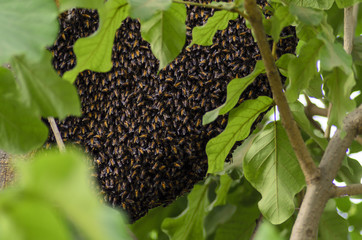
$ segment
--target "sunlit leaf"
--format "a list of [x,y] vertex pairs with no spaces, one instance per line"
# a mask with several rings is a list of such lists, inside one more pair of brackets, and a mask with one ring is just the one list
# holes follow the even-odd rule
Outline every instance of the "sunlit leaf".
[[265,68],[263,62],[261,61],[257,61],[257,62],[254,69],[252,73],[251,73],[247,76],[243,78],[236,78],[231,81],[230,82],[227,87],[227,98],[224,104],[217,108],[213,110],[206,113],[203,117],[203,123],[204,125],[212,122],[213,121],[220,115],[226,114],[228,112],[236,105],[242,93],[255,79],[258,75],[265,72]]
[[206,24],[202,26],[198,26],[193,29],[192,34],[192,41],[189,46],[189,47],[195,44],[206,46],[212,45],[213,41],[212,41],[214,36],[217,31],[218,30],[222,30],[226,28],[227,27],[230,20],[234,20],[238,17],[237,13],[230,12],[230,11],[223,10],[221,11],[217,11],[213,16],[209,18]]
[[220,176],[220,183],[217,189],[216,190],[216,198],[214,202],[213,203],[213,207],[215,207],[221,205],[225,205],[228,192],[232,182],[232,179],[226,174]]
[[270,107],[273,101],[271,98],[264,96],[260,96],[256,99],[252,100],[247,100],[242,103],[236,108],[231,111],[228,118],[228,123],[224,131],[216,137],[211,139],[207,144],[206,148],[206,152],[208,157],[208,173],[214,173],[223,170],[224,162],[227,156],[232,148],[236,142],[245,139],[249,135],[251,126],[259,115]]
[[27,60],[35,62],[40,60],[42,56],[44,47],[51,45],[55,41],[58,31],[59,25],[57,20],[58,12],[54,1],[44,0],[22,1],[24,0],[0,0],[0,30],[1,34],[0,41],[0,65],[10,61],[10,57],[26,54]]
[[172,2],[171,0],[128,0],[128,1],[130,5],[130,16],[133,18],[138,18],[141,20],[147,20],[153,16],[157,11],[167,11],[170,6]]
[[104,3],[104,1],[102,0],[59,0],[59,12],[62,12],[69,9],[74,8],[81,8],[94,9],[101,8]]
[[259,203],[259,208],[262,213],[268,220],[274,224],[279,224],[287,220],[295,212],[295,207],[293,202],[295,194],[299,192],[305,186],[304,176],[300,168],[294,152],[291,146],[286,133],[280,121],[268,124],[266,128],[255,138],[253,144],[246,155],[243,164],[245,176],[248,180],[262,195],[262,199]]
[[188,206],[178,217],[174,218],[167,218],[163,221],[162,226],[162,230],[167,233],[171,240],[205,239],[204,219],[207,213],[207,207],[209,204],[207,193],[208,185],[195,185],[192,191],[188,196]]
[[18,82],[20,94],[23,101],[24,107],[31,107],[34,112],[44,117],[52,116],[62,119],[69,115],[80,115],[81,111],[79,98],[75,86],[59,77],[51,65],[51,54],[48,52],[43,52],[44,54],[40,62],[32,63],[21,57],[13,58],[11,64]]
[[349,224],[353,226],[355,231],[359,232],[362,231],[362,203],[357,203],[359,204],[353,204],[348,214],[348,220]]
[[362,2],[361,0],[336,0],[336,3],[339,8],[344,8],[352,6],[359,2]]
[[99,72],[106,72],[112,69],[112,64],[111,57],[116,30],[120,27],[122,22],[128,15],[129,6],[126,0],[114,0],[106,2],[98,11],[100,21],[98,30],[93,34],[88,37],[78,39],[74,45],[74,51],[76,55],[77,64],[73,69],[65,73],[63,77],[73,83],[79,73],[87,69]]
[[281,235],[276,226],[273,225],[268,222],[264,221],[259,228],[256,234],[254,239],[257,240],[263,240],[267,239],[270,240],[284,240],[284,239]]

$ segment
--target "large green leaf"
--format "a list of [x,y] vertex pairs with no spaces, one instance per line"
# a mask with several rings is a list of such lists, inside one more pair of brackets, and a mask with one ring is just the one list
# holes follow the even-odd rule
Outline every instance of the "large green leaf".
[[59,11],[62,12],[69,9],[74,8],[79,8],[96,9],[101,8],[104,3],[104,0],[59,0]]
[[10,70],[0,67],[0,145],[0,149],[1,149],[7,152],[16,154],[29,152],[29,151],[37,148],[44,144],[48,135],[48,128],[43,123],[38,115],[31,109],[23,105],[19,100],[14,78]]
[[174,218],[167,218],[163,221],[162,226],[162,230],[168,234],[171,240],[178,240],[199,239],[201,240],[205,238],[204,219],[207,213],[207,208],[209,204],[207,192],[208,188],[208,185],[195,185],[192,191],[188,196],[188,206],[178,217]]
[[227,98],[224,104],[213,110],[206,113],[203,117],[203,125],[210,123],[213,121],[220,115],[226,114],[228,112],[236,105],[242,93],[255,79],[258,75],[265,72],[265,68],[263,62],[261,61],[257,61],[257,62],[254,69],[252,73],[251,73],[247,76],[243,78],[236,78],[231,81],[230,82],[227,87]]
[[47,46],[53,44],[57,35],[59,26],[57,19],[58,12],[54,1],[44,0],[22,1],[24,0],[0,0],[0,30],[1,34],[0,41],[0,65],[10,61],[10,57],[25,54],[29,61],[38,61],[42,57],[43,49]]
[[130,16],[133,18],[139,18],[139,19],[144,21],[149,19],[158,11],[166,11],[170,6],[172,2],[171,0],[128,0],[128,1],[130,5]]
[[55,71],[51,64],[51,54],[48,52],[43,52],[44,54],[40,62],[35,63],[31,63],[22,57],[13,58],[11,63],[18,83],[20,92],[24,105],[24,106],[31,107],[34,112],[44,117],[52,116],[53,117],[64,118],[69,115],[80,115],[81,111],[79,98],[75,86],[59,77]]
[[284,238],[280,235],[282,234],[278,231],[277,227],[266,221],[264,221],[259,228],[256,234],[254,239],[257,240],[266,240],[264,239],[273,240],[284,240]]
[[290,63],[289,62],[288,74],[290,82],[286,92],[286,96],[289,102],[293,102],[297,100],[299,96],[300,91],[304,89],[308,88],[310,80],[314,78],[317,73],[317,68],[316,64],[319,55],[319,51],[322,46],[322,42],[317,39],[313,39],[303,45],[300,51],[300,55],[298,58],[292,59]]
[[334,199],[330,199],[332,200],[329,200],[325,208],[320,220],[319,231],[319,239],[324,240],[333,240],[348,239],[348,225],[347,220],[342,217],[337,213],[336,206]]
[[224,131],[216,137],[211,139],[207,144],[206,148],[206,152],[208,157],[208,173],[214,173],[223,170],[224,162],[227,156],[232,148],[236,142],[245,139],[249,135],[251,126],[259,115],[270,107],[273,101],[271,98],[265,96],[261,96],[256,99],[252,100],[247,100],[242,103],[236,108],[231,111],[228,118],[228,123]]
[[218,187],[216,190],[216,197],[212,205],[214,207],[221,205],[225,205],[228,193],[229,190],[232,183],[232,179],[226,174],[220,176],[220,182]]
[[184,4],[172,3],[169,9],[165,11],[160,11],[155,14],[152,18],[146,21],[141,21],[141,32],[143,39],[149,42],[151,46],[151,49],[156,58],[160,61],[159,65],[159,69],[163,69],[165,67],[179,55],[181,51],[184,46],[186,39],[186,27],[185,23],[186,19],[186,8]]
[[237,13],[230,12],[230,11],[223,10],[221,11],[216,12],[213,16],[209,18],[206,24],[202,26],[198,26],[193,29],[192,34],[192,41],[189,47],[195,44],[206,46],[212,45],[213,43],[213,38],[217,30],[222,30],[226,28],[227,27],[230,20],[234,20],[238,17]]
[[332,104],[332,108],[328,122],[331,125],[335,125],[339,127],[343,126],[343,120],[347,113],[353,110],[356,106],[354,101],[350,99],[351,90],[355,84],[354,76],[352,71],[349,75],[346,75],[344,71],[341,70],[341,68],[334,68],[333,71],[327,74],[324,74],[325,82],[324,89],[326,93],[328,99]]
[[287,0],[284,2],[291,4],[297,5],[297,6],[314,8],[318,9],[325,10],[329,9],[332,5],[334,1],[335,0]]
[[128,15],[129,6],[126,0],[113,0],[107,2],[98,10],[99,14],[99,28],[95,33],[88,37],[78,39],[74,45],[74,51],[76,55],[77,63],[73,69],[65,73],[63,77],[73,83],[79,73],[87,69],[99,72],[106,72],[112,69],[112,63],[111,59],[114,40],[116,31],[120,26],[122,22]]
[[82,239],[131,239],[128,234],[126,228],[123,218],[119,210],[113,209],[100,203],[97,194],[91,186],[90,179],[91,174],[89,171],[90,167],[86,164],[87,160],[85,156],[70,149],[65,153],[61,154],[56,151],[50,151],[44,152],[36,156],[32,161],[22,162],[18,170],[19,178],[17,185],[21,191],[18,197],[22,198],[28,194],[41,201],[50,204],[57,209],[57,212],[73,226],[78,231],[74,232],[80,235]]
[[279,224],[287,220],[295,212],[295,207],[293,202],[295,194],[299,192],[305,186],[304,176],[300,168],[294,152],[291,146],[286,133],[280,121],[268,124],[264,130],[255,138],[253,143],[245,157],[243,164],[245,176],[248,180],[262,195],[262,199],[259,203],[259,208],[265,218],[266,218],[274,224]]

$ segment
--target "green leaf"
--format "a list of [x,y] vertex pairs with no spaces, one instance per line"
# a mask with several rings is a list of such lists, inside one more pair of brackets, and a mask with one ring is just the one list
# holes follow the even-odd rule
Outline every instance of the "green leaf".
[[[67,224],[65,220],[60,217],[57,209],[49,204],[42,202],[37,199],[33,199],[28,196],[24,196],[20,199],[15,199],[0,206],[0,211],[1,215],[5,214],[8,215],[12,222],[16,227],[17,231],[22,235],[22,239],[50,239],[59,240],[63,239],[65,240],[73,238],[69,228],[67,228]],[[5,223],[0,221],[0,226]]]
[[335,0],[287,0],[284,2],[290,4],[295,4],[296,6],[307,7],[323,10],[325,10],[329,9],[332,5],[334,1]]
[[319,231],[319,235],[321,240],[333,240],[348,239],[348,227],[347,220],[341,217],[337,212],[335,203],[333,199],[332,199],[330,200],[329,200],[325,208],[320,220]]
[[214,240],[249,240],[252,235],[256,225],[256,222],[260,215],[260,212],[258,208],[257,203],[260,198],[259,193],[246,181],[242,181],[244,182],[238,184],[236,189],[230,194],[228,194],[227,202],[236,206],[237,208],[235,212],[228,221],[223,224],[219,225],[216,231]]
[[340,209],[342,211],[347,213],[350,209],[352,205],[351,200],[350,202],[349,197],[344,197],[340,198],[336,198],[334,199],[339,210]]
[[254,239],[257,240],[266,240],[264,239],[273,240],[284,240],[284,238],[282,238],[281,234],[276,227],[277,226],[274,226],[268,222],[264,221],[261,225],[256,234]]
[[35,63],[31,63],[22,57],[17,57],[12,59],[11,66],[12,66],[19,85],[19,90],[25,107],[30,107],[35,112],[44,117],[57,117],[61,119],[69,115],[81,115],[80,102],[75,86],[59,77],[55,71],[51,64],[51,54],[44,50],[44,54],[40,62]]
[[251,126],[259,115],[270,107],[273,101],[271,98],[264,96],[260,96],[256,99],[252,100],[247,100],[242,103],[236,108],[231,111],[228,118],[228,123],[224,131],[216,137],[211,139],[207,144],[206,148],[206,152],[208,157],[208,173],[214,173],[223,170],[224,162],[227,156],[232,148],[236,142],[245,139],[249,135]]
[[204,224],[207,238],[213,234],[219,227],[222,223],[223,224],[228,221],[235,212],[236,210],[236,206],[229,204],[226,205],[218,206],[212,209],[210,213],[206,216]]
[[67,152],[61,154],[55,151],[48,151],[38,154],[32,161],[21,162],[18,171],[20,177],[18,184],[19,188],[35,197],[56,207],[57,211],[62,216],[73,226],[82,237],[82,239],[131,239],[127,232],[122,215],[118,210],[109,207],[100,203],[97,194],[91,186],[90,179],[91,174],[89,171],[90,167],[85,163],[88,161],[86,157],[77,152],[67,149]]
[[220,183],[217,189],[216,190],[216,198],[212,204],[214,208],[215,207],[221,205],[225,205],[228,192],[230,188],[232,181],[232,179],[226,174],[220,176]]
[[236,78],[231,81],[230,82],[227,87],[227,98],[224,104],[217,108],[204,114],[203,119],[203,125],[205,125],[212,122],[220,115],[226,114],[228,112],[235,106],[240,98],[240,96],[245,89],[253,82],[258,75],[265,72],[265,68],[263,62],[264,61],[257,61],[257,62],[254,69],[252,73],[251,73],[247,76],[243,78]]
[[0,67],[0,102],[3,104],[0,104],[0,149],[1,149],[9,153],[20,154],[26,153],[43,145],[48,136],[48,128],[44,125],[39,116],[35,114],[33,110],[23,105],[18,99],[18,95],[15,83],[15,80],[10,70]]
[[274,224],[279,224],[287,220],[295,212],[295,207],[293,202],[295,194],[299,192],[305,186],[304,176],[300,168],[294,152],[288,140],[288,137],[281,123],[278,121],[267,125],[265,129],[255,138],[253,144],[246,155],[243,163],[245,176],[248,180],[262,195],[262,199],[259,203],[259,208],[265,218],[266,218]]
[[350,98],[351,91],[355,83],[353,72],[347,75],[339,68],[334,68],[333,71],[327,74],[324,74],[325,82],[324,89],[327,94],[326,95],[328,99],[332,104],[332,107],[328,124],[335,125],[339,128],[343,125],[343,120],[347,113],[351,111],[355,108],[355,102],[352,100]]
[[339,8],[344,8],[352,6],[359,2],[362,2],[361,0],[336,0],[336,3]]
[[344,47],[340,44],[335,42],[335,43],[330,42],[329,40],[324,37],[320,37],[320,39],[324,42],[324,46],[321,48],[320,53],[320,59],[321,69],[323,70],[330,71],[334,68],[337,67],[341,67],[343,71],[348,75],[351,71],[352,63],[352,59],[351,55],[347,54],[343,48]]
[[304,7],[300,7],[292,4],[289,7],[290,13],[294,15],[298,18],[298,20],[308,25],[312,25],[315,26],[319,25],[324,17],[324,15],[322,11],[320,11],[313,9]]
[[63,77],[73,83],[79,73],[87,69],[99,72],[106,72],[112,69],[112,63],[111,59],[114,40],[116,31],[120,26],[122,22],[128,15],[129,6],[126,0],[111,0],[113,1],[108,1],[98,10],[99,14],[99,27],[96,32],[88,37],[78,39],[74,45],[74,51],[76,55],[77,64],[73,69],[65,73]]
[[193,29],[192,34],[192,41],[188,47],[190,47],[195,44],[201,45],[204,46],[208,46],[212,45],[214,36],[217,31],[218,30],[222,30],[226,28],[227,27],[230,20],[234,20],[238,17],[238,13],[229,12],[231,11],[221,10],[223,11],[219,11],[215,12],[213,16],[209,18],[206,24],[202,26],[198,26]]
[[300,92],[304,89],[308,88],[310,80],[314,78],[317,73],[317,68],[316,64],[319,55],[319,51],[322,46],[322,42],[317,39],[313,39],[308,42],[302,46],[299,57],[291,60],[290,64],[289,62],[288,74],[290,82],[286,92],[286,96],[289,102],[294,102],[298,99]]
[[308,88],[306,89],[305,90],[308,96],[314,97],[315,98],[320,99],[324,98],[324,93],[323,95],[322,89],[323,83],[322,78],[320,74],[316,74],[313,79],[310,80]]
[[214,240],[249,240],[255,228],[256,222],[260,214],[258,208],[256,204],[249,206],[241,206],[239,205],[235,212],[228,221],[223,224],[219,225],[216,231]]
[[56,38],[58,31],[59,25],[57,20],[58,12],[54,1],[44,0],[35,0],[31,1],[15,0],[10,1],[6,0],[0,0],[0,30],[1,34],[0,43],[0,65],[10,61],[10,57],[26,54],[27,59],[35,62],[41,59],[43,51],[46,46],[52,45]]
[[360,204],[353,204],[348,214],[348,220],[349,224],[353,226],[355,231],[359,231],[358,232],[362,231],[362,203],[358,203]]
[[[292,112],[294,118],[300,128],[305,132],[324,150],[325,150],[328,144],[328,141],[323,137],[322,133],[318,132],[318,130],[313,127],[308,119],[305,114],[304,110],[304,106],[298,101],[295,102],[289,105]],[[317,136],[317,134],[319,135],[321,136]]]
[[171,5],[172,1],[170,0],[128,0],[128,1],[130,5],[130,16],[133,18],[138,18],[143,21],[150,19],[156,12],[160,11],[164,11],[168,10]]
[[209,203],[207,195],[208,185],[195,185],[192,191],[188,196],[188,206],[178,217],[174,218],[167,218],[163,221],[162,225],[162,229],[170,238],[172,240],[205,239],[204,219],[207,213],[207,207]]
[[288,75],[288,66],[291,61],[297,57],[293,54],[286,53],[288,54],[283,54],[276,62],[276,66],[277,66],[279,70],[282,75],[287,77]]
[[186,8],[184,4],[172,3],[170,7],[167,11],[160,11],[155,14],[152,18],[146,21],[141,21],[141,32],[143,39],[149,42],[151,46],[151,49],[156,58],[160,61],[159,66],[159,71],[165,67],[178,56],[184,46],[186,39],[186,28],[185,24],[186,18]]
[[348,157],[347,158],[347,164],[342,165],[338,173],[338,179],[336,180],[345,182],[347,184],[356,184],[361,182],[362,174],[362,167],[358,161],[352,158]]
[[270,33],[272,37],[274,42],[278,42],[279,41],[280,33],[281,32],[283,28],[292,24],[294,20],[294,18],[289,12],[289,11],[288,7],[284,6],[279,6],[275,11],[274,15],[270,18],[271,24],[271,31]]
[[74,8],[81,8],[94,9],[98,9],[102,7],[104,3],[104,1],[102,0],[59,0],[59,12],[62,12],[69,9]]

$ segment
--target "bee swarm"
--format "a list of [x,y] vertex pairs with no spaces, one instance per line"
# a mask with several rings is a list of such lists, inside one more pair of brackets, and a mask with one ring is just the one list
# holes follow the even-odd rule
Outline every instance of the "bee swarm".
[[[188,49],[184,48],[181,54],[168,66],[157,74],[158,62],[150,50],[150,45],[141,38],[139,21],[126,18],[116,33],[112,53],[113,67],[109,73],[97,73],[88,70],[80,73],[75,83],[81,100],[83,117],[69,117],[57,123],[63,140],[81,145],[94,159],[94,166],[100,188],[106,202],[114,206],[119,206],[127,211],[132,221],[136,220],[146,214],[149,209],[162,205],[167,205],[181,195],[191,190],[194,184],[203,179],[207,171],[207,159],[205,148],[208,141],[222,132],[226,125],[227,116],[221,116],[213,123],[203,126],[202,117],[205,113],[223,104],[226,98],[226,86],[232,79],[245,76],[252,72],[256,61],[260,59],[259,51],[250,31],[245,25],[244,19],[239,17],[236,21],[231,21],[226,29],[217,32],[212,46],[206,47],[195,45]],[[53,65],[60,75],[74,67],[76,63],[73,45],[78,38],[88,36],[98,28],[98,14],[94,11],[82,9],[73,9],[60,15],[60,34],[51,50],[54,56]],[[209,17],[213,15],[214,10],[199,7],[187,6],[187,40],[185,47],[191,43],[192,27],[204,24]],[[272,96],[266,76],[260,76],[246,90],[241,97],[239,103],[246,99],[253,99],[261,95]],[[297,42],[293,28],[286,28],[281,35],[293,35],[281,40],[278,45],[278,55],[288,52],[293,53]],[[54,137],[50,136],[49,142],[54,142]],[[260,116],[254,125],[262,119]]]

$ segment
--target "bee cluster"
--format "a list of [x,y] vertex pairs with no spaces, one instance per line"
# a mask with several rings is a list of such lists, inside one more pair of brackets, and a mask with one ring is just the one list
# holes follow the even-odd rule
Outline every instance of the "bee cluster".
[[[131,220],[136,220],[146,214],[148,210],[160,205],[166,205],[192,188],[195,183],[204,178],[207,171],[207,159],[205,148],[208,141],[222,132],[226,125],[227,116],[221,116],[213,123],[203,126],[202,117],[204,113],[222,105],[226,98],[226,85],[234,78],[246,76],[253,70],[256,60],[260,59],[260,54],[250,32],[242,18],[230,22],[229,26],[215,35],[212,46],[206,47],[194,45],[190,48],[185,47],[190,44],[192,28],[204,24],[209,17],[213,15],[214,10],[199,7],[187,6],[187,42],[181,54],[168,66],[157,74],[158,62],[150,50],[150,45],[141,38],[139,21],[126,18],[116,33],[112,52],[113,67],[111,71],[106,73],[93,72],[88,70],[80,73],[75,83],[81,100],[82,108],[82,117],[69,117],[57,123],[64,141],[69,141],[80,145],[93,156],[95,170],[104,200],[114,206],[120,206],[128,212]],[[53,65],[60,75],[74,67],[76,61],[72,46],[78,38],[88,36],[98,28],[98,14],[94,11],[82,9],[74,9],[60,15],[61,30],[57,39],[51,50],[54,56]],[[261,95],[272,96],[266,77],[261,75],[242,95],[239,103],[246,99],[252,99]],[[293,29],[287,28],[282,34],[294,36],[282,40],[279,44],[279,53],[295,51],[296,41]],[[55,140],[50,136],[49,143]]]

